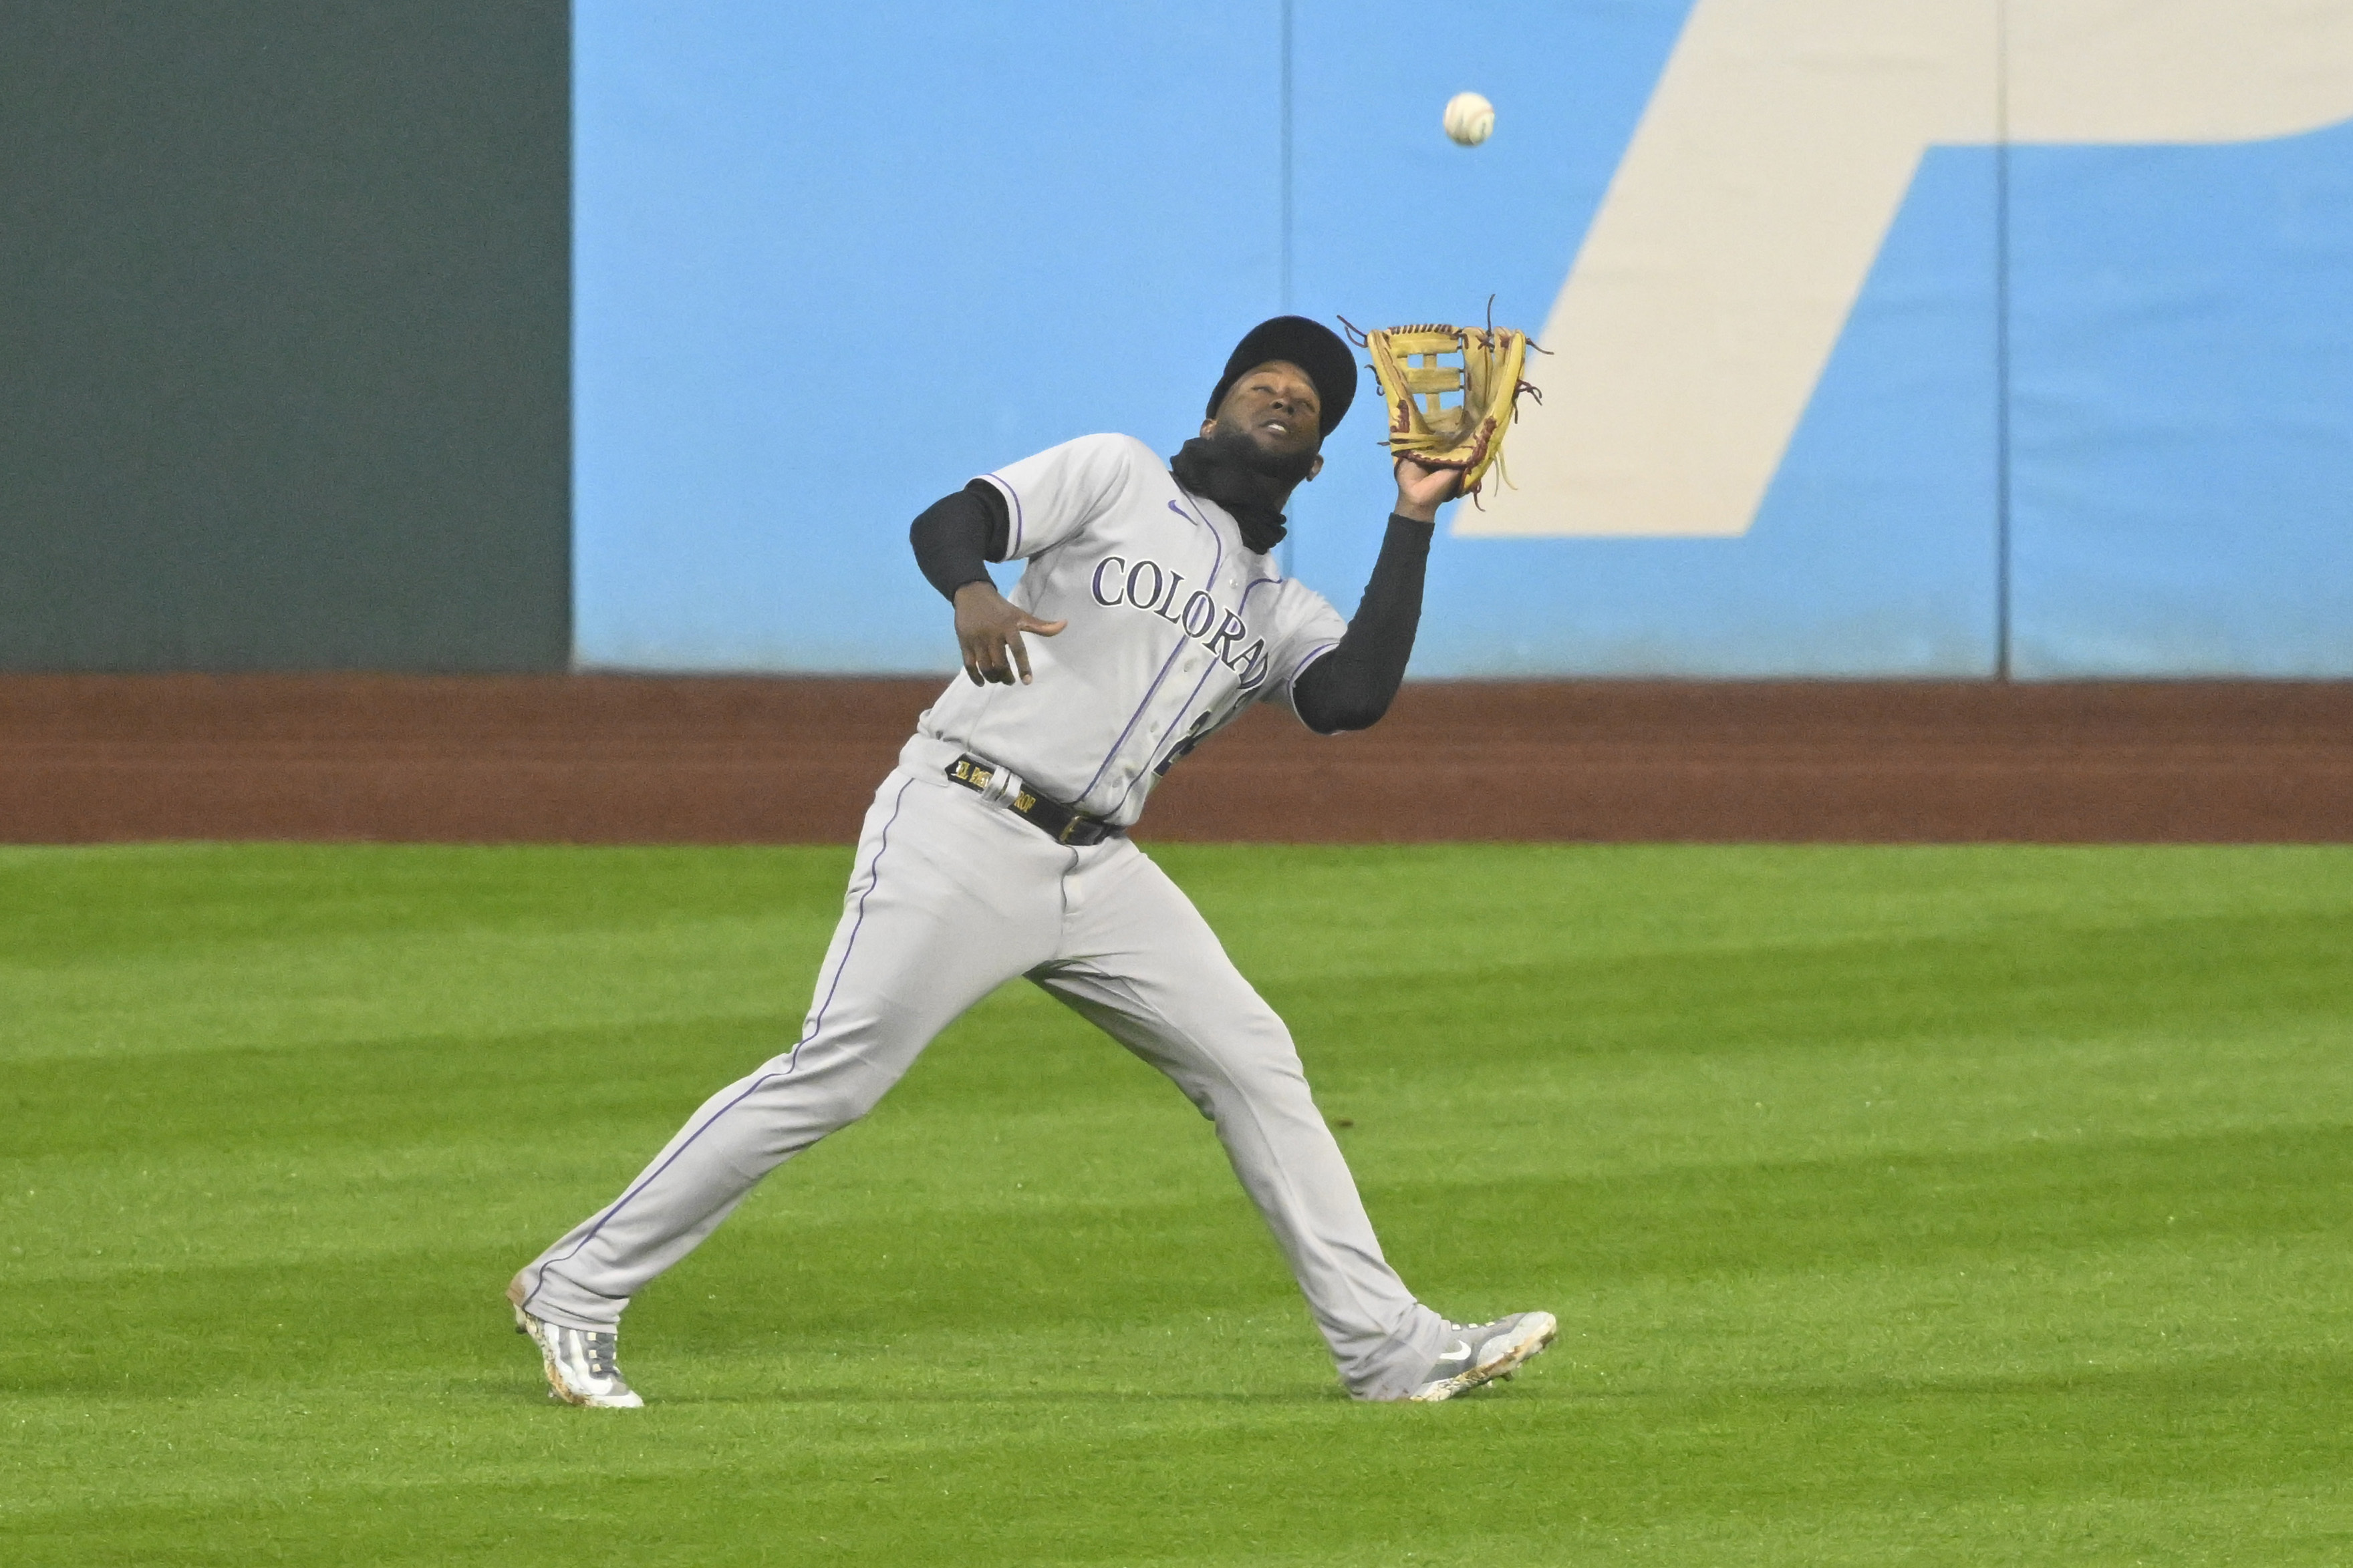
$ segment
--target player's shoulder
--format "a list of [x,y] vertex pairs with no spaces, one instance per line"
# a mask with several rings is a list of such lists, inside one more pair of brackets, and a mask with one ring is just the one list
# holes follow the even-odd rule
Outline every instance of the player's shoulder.
[[1166,468],[1166,464],[1153,447],[1138,438],[1122,433],[1105,432],[1076,437],[1069,446],[1081,449],[1088,456],[1124,466],[1156,471]]
[[1106,432],[1080,436],[1034,454],[996,472],[1026,470],[1107,475],[1124,472],[1157,472],[1166,466],[1151,447],[1133,437],[1117,433]]

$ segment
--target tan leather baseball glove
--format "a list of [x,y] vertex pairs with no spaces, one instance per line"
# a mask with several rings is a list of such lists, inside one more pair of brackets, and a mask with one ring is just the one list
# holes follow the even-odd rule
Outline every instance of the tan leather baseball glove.
[[1515,416],[1517,395],[1537,390],[1520,378],[1529,344],[1525,334],[1514,330],[1421,324],[1350,332],[1359,345],[1367,348],[1388,412],[1387,444],[1395,456],[1409,456],[1423,466],[1461,470],[1462,495],[1476,494],[1486,469],[1500,463],[1506,435]]

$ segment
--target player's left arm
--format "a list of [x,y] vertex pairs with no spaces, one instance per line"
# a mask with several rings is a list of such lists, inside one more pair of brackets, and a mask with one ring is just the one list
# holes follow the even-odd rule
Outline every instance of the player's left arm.
[[1454,497],[1461,477],[1456,470],[1427,468],[1407,457],[1397,460],[1398,498],[1377,563],[1356,614],[1338,643],[1297,675],[1292,684],[1293,706],[1308,727],[1326,734],[1368,728],[1384,716],[1401,684],[1418,631],[1427,561],[1438,507]]

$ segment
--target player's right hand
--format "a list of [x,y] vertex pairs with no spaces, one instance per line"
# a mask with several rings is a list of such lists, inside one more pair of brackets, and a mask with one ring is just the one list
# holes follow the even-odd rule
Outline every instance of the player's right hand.
[[986,682],[1012,683],[1031,683],[1032,674],[1023,639],[1024,632],[1050,637],[1064,629],[1067,621],[1041,622],[1005,599],[990,583],[976,581],[958,588],[955,596],[955,624],[965,674],[976,685]]

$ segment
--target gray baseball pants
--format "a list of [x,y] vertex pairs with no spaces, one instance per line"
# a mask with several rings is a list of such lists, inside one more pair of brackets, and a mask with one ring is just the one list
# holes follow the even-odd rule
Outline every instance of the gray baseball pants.
[[1385,1260],[1345,1163],[1314,1102],[1286,1026],[1239,973],[1189,900],[1127,838],[1086,847],[1061,847],[1020,817],[943,777],[956,746],[916,736],[868,812],[840,922],[828,947],[799,1043],[707,1100],[620,1196],[548,1247],[518,1279],[527,1310],[548,1322],[608,1331],[642,1286],[689,1254],[776,1164],[870,1111],[941,1030],[1006,980],[1025,974],[1164,1073],[1213,1121],[1235,1172],[1271,1230],[1330,1348],[1345,1387],[1362,1399],[1398,1399],[1424,1379],[1444,1344],[1444,1321],[1417,1300]]

